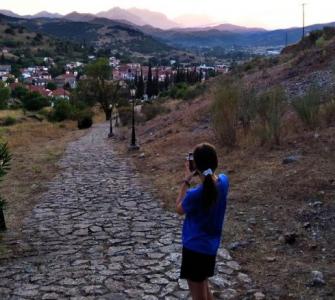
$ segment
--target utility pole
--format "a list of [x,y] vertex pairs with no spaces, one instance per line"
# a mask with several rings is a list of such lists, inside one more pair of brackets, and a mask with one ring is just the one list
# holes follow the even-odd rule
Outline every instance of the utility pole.
[[302,38],[306,37],[305,36],[305,9],[306,3],[304,3],[302,4],[303,14],[303,29]]

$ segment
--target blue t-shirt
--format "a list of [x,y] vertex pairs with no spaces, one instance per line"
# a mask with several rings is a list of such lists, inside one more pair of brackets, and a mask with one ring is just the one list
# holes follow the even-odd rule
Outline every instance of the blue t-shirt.
[[228,177],[223,174],[219,174],[217,182],[218,194],[218,198],[215,204],[208,209],[205,209],[203,205],[202,193],[203,187],[202,185],[192,188],[188,190],[185,197],[182,202],[183,209],[186,215],[183,226],[182,238],[183,246],[188,249],[197,252],[210,255],[216,255],[218,249],[220,244],[221,237],[225,213],[229,183]]

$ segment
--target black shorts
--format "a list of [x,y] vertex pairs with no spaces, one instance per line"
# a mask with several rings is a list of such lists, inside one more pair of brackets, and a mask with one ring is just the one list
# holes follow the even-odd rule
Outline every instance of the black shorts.
[[183,247],[182,254],[182,260],[180,276],[181,279],[187,279],[196,282],[201,282],[214,275],[216,256],[214,255],[208,255],[196,252]]

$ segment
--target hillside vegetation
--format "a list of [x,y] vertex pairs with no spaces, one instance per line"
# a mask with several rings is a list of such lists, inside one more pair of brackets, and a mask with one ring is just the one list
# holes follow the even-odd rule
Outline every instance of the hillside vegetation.
[[73,41],[81,45],[91,46],[109,52],[108,54],[117,54],[122,58],[129,61],[141,58],[145,60],[150,56],[160,57],[168,59],[178,57],[186,52],[176,50],[137,29],[133,26],[129,25],[123,23],[102,18],[97,18],[87,21],[74,21],[63,19],[52,19],[48,18],[30,19],[13,18],[0,15],[0,20],[4,23],[10,24],[15,27],[24,27],[34,32],[45,34],[60,39]]
[[[162,199],[165,205],[173,210],[180,182],[183,178],[183,167],[185,156],[197,143],[205,141],[213,143],[218,149],[220,160],[218,172],[225,172],[230,177],[231,187],[223,240],[223,244],[231,250],[232,256],[242,264],[242,272],[249,274],[268,299],[333,299],[335,286],[333,264],[335,257],[334,231],[335,209],[334,203],[335,191],[335,95],[334,90],[335,70],[331,68],[334,57],[335,38],[331,38],[323,43],[314,43],[299,50],[287,49],[279,58],[253,61],[236,69],[232,74],[213,80],[209,92],[195,100],[166,104],[171,112],[152,119],[139,127],[139,137],[142,152],[133,155],[135,164],[145,179],[156,187],[158,198]],[[296,90],[291,88],[297,84],[304,86]],[[241,299],[246,295],[236,295],[235,299]],[[322,279],[315,277],[321,271]]]

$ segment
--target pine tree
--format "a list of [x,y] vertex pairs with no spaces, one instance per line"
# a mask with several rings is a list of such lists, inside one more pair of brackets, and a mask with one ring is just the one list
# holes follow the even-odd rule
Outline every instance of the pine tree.
[[144,86],[143,73],[141,69],[141,73],[140,76],[137,81],[136,96],[137,99],[142,99],[144,95]]
[[147,88],[146,92],[148,96],[149,100],[153,95],[153,86],[152,69],[150,64],[149,66],[148,75],[147,84]]
[[5,53],[2,53],[0,61],[3,65],[4,64],[6,60],[4,54]]
[[153,80],[153,94],[154,96],[158,96],[159,92],[159,81],[158,74],[158,70],[156,67],[156,72],[155,76]]

